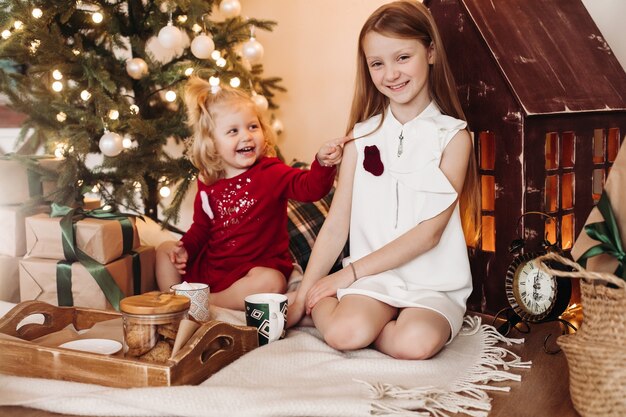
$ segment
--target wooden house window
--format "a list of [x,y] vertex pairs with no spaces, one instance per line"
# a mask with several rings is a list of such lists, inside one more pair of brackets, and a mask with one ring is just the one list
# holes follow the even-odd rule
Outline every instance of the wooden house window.
[[480,165],[479,169],[481,180],[481,190],[482,194],[481,203],[481,228],[481,249],[486,252],[495,252],[496,244],[496,239],[495,232],[496,228],[495,209],[496,188],[495,179],[495,157],[496,153],[495,146],[495,136],[493,132],[483,131],[478,134],[478,144]]
[[565,250],[567,249],[571,249],[574,241],[575,230],[574,229],[574,215],[575,214],[572,213],[562,216],[561,221],[561,248]]
[[593,146],[593,164],[600,164],[605,162],[604,155],[605,155],[604,136],[604,129],[594,129]]
[[604,169],[600,168],[601,169],[594,169],[592,177],[592,195],[595,203],[600,199],[601,194],[603,190],[604,182],[604,177],[605,173]]
[[554,132],[546,133],[545,152],[545,170],[552,170],[557,169],[559,165],[558,154],[558,134]]
[[545,210],[549,213],[553,213],[557,211],[558,207],[558,190],[559,186],[558,182],[559,178],[557,175],[547,175],[545,182]]
[[480,132],[479,137],[480,163],[480,170],[489,170],[491,171],[495,169],[495,136],[493,132]]
[[482,242],[481,249],[486,252],[495,252],[495,216],[483,215],[482,218],[482,228],[481,232]]
[[619,128],[611,128],[608,130],[607,143],[607,159],[609,163],[613,163],[615,160],[620,147],[620,133]]
[[564,173],[562,177],[561,196],[561,207],[563,210],[572,209],[574,208],[574,189],[575,176],[573,172]]
[[[545,162],[546,174],[544,192],[544,211],[552,216],[555,220],[546,220],[544,227],[544,238],[552,243],[558,242],[563,249],[571,249],[574,239],[574,231],[575,181],[575,173],[576,135],[574,131],[561,132],[546,132],[545,153]],[[603,132],[594,135],[594,161],[597,153],[604,159],[604,141]]]
[[620,128],[609,128],[607,129],[594,129],[593,148],[593,161],[594,167],[592,177],[592,197],[595,203],[597,203],[602,193],[605,181],[616,158],[621,145]]
[[495,211],[495,177],[492,175],[481,175],[481,186],[482,208],[483,211]]
[[561,159],[561,164],[562,168],[573,168],[575,163],[575,136],[574,132],[565,132],[562,134]]

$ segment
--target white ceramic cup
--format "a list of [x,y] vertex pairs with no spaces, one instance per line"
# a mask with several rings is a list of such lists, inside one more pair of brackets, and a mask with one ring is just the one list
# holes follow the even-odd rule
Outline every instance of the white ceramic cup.
[[209,300],[210,296],[210,288],[208,284],[200,283],[188,283],[184,283],[172,285],[170,288],[175,294],[184,296],[190,299],[191,303],[189,313],[195,320],[202,322],[210,320]]
[[245,297],[245,304],[246,322],[248,326],[257,327],[259,345],[264,345],[283,338],[285,334],[287,315],[287,296],[283,294],[271,293],[259,293]]

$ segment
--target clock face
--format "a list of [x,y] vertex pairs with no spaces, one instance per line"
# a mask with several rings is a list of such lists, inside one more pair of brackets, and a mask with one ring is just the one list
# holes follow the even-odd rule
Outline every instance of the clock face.
[[513,289],[520,306],[527,312],[533,315],[540,315],[549,312],[554,303],[556,296],[556,280],[550,275],[540,270],[534,261],[531,260],[519,265],[515,273],[514,284]]
[[505,287],[508,301],[511,306],[517,315],[524,320],[532,322],[537,322],[547,317],[553,309],[557,300],[557,282],[555,277],[540,270],[534,259],[541,255],[540,253],[526,253],[515,258],[508,269]]

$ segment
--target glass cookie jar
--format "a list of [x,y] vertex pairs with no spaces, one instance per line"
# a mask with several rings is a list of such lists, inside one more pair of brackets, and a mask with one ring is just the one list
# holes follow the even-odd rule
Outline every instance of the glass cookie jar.
[[181,320],[187,318],[190,305],[189,298],[171,293],[163,293],[156,291],[139,295],[127,297],[121,300],[120,307],[123,318],[124,338],[123,351],[125,357],[137,359],[155,363],[165,363],[170,357]]

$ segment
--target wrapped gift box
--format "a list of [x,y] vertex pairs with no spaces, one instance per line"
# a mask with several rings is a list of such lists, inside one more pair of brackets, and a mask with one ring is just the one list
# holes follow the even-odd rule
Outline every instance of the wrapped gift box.
[[[626,146],[622,145],[620,149],[605,183],[604,192],[610,201],[610,210],[614,217],[622,248],[626,248]],[[618,259],[607,253],[603,253],[588,259],[587,258],[585,268],[591,271],[614,273],[619,264]],[[600,244],[602,242],[592,239],[583,228],[574,245],[571,254],[576,261],[580,260],[581,256],[591,248]],[[585,224],[585,226],[603,222],[606,220],[601,213],[597,205],[592,210]],[[612,242],[616,244],[619,242]]]
[[18,269],[21,258],[6,256],[0,256],[0,300],[15,303],[19,302],[20,295],[19,290],[19,273]]
[[[21,301],[36,300],[47,302],[54,305],[58,305],[57,282],[57,265],[58,261],[49,259],[35,258],[23,258],[19,264],[19,284]],[[138,253],[141,267],[140,276],[141,287],[135,291],[133,269],[133,255],[127,255],[104,266],[111,275],[124,294],[128,296],[137,293],[142,293],[154,290],[156,286],[154,271],[155,257],[154,247],[148,246],[140,246],[133,251]],[[72,285],[71,290],[75,306],[85,307],[97,309],[110,309],[111,306],[97,283],[84,266],[76,262],[71,265],[71,279]]]
[[[106,220],[91,218],[86,218],[75,223],[75,233],[77,247],[101,264],[106,264],[122,256],[124,247],[121,222],[114,220]],[[62,230],[60,225],[61,217],[51,217],[45,213],[25,218],[27,248],[26,257],[33,257],[60,260],[65,259],[62,242]],[[134,220],[131,216],[130,220],[133,225],[133,237],[132,248],[138,247],[140,242]]]
[[[0,205],[22,204],[33,197],[49,195],[55,191],[57,187],[55,181],[42,181],[41,176],[37,173],[28,169],[22,162],[5,157],[0,157]],[[56,171],[64,160],[52,157],[42,156],[32,158],[43,168],[49,170]]]
[[25,217],[38,213],[44,213],[50,210],[49,206],[40,206],[28,209],[15,205],[13,206],[0,206],[0,231],[2,229],[3,237],[0,241],[0,255],[15,257],[23,256],[26,252]]

